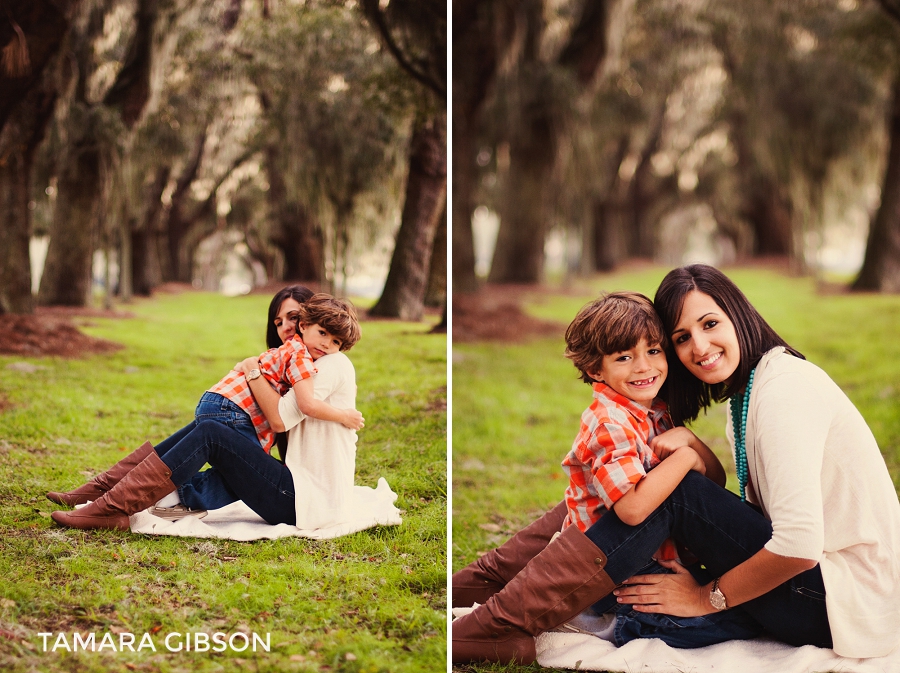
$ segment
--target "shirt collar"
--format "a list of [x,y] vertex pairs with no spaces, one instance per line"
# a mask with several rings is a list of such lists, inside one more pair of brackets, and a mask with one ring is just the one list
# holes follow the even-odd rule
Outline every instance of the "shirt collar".
[[[611,402],[625,409],[641,422],[646,420],[651,410],[641,404],[630,399],[618,393],[605,383],[599,382],[595,382],[591,385],[594,391],[594,397],[603,403],[607,402]],[[655,412],[659,412],[658,404],[665,404],[655,399],[651,409]]]

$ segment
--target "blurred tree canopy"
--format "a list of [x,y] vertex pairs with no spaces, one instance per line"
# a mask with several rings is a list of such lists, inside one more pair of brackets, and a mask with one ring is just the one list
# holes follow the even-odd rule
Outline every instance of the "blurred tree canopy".
[[836,248],[846,254],[849,240],[859,241],[855,264],[859,270],[866,230],[870,236],[855,288],[900,292],[900,5],[893,0],[752,0],[735,4],[700,0],[490,0],[453,2],[453,257],[454,289],[464,292],[477,289],[475,232],[490,220],[500,225],[487,279],[492,282],[534,283],[543,280],[548,249],[561,259],[564,273],[592,273],[638,257],[680,265],[690,256],[711,255],[717,263],[772,255],[788,259],[796,270],[817,269]]
[[[334,292],[346,291],[348,279],[361,272],[382,274],[402,228],[425,230],[416,256],[425,278],[408,283],[406,273],[384,292],[404,295],[382,314],[419,319],[431,272],[446,275],[446,264],[432,264],[433,246],[446,192],[446,1],[260,0],[10,0],[7,16],[0,16],[0,255],[0,312],[30,312],[33,308],[28,244],[37,235],[48,242],[37,301],[48,304],[79,305],[89,302],[98,267],[105,270],[105,285],[126,299],[171,281],[217,287],[225,250],[241,259],[259,285],[271,280],[307,281]],[[427,198],[420,197],[423,133],[428,139]]]

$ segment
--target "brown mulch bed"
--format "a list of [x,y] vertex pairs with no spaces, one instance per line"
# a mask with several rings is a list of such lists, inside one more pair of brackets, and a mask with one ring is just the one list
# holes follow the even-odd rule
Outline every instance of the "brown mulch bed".
[[0,354],[26,356],[30,357],[53,356],[76,358],[92,354],[112,353],[123,348],[121,344],[89,336],[81,332],[73,322],[73,318],[114,317],[118,318],[131,317],[129,313],[86,308],[58,307],[38,307],[33,315],[13,314],[0,315]]
[[520,307],[524,294],[532,294],[539,290],[533,286],[501,285],[485,285],[477,293],[469,294],[455,293],[453,299],[453,334],[452,338],[455,343],[486,341],[521,342],[536,336],[546,336],[550,333],[564,334],[566,326],[560,323],[542,320],[529,316]]

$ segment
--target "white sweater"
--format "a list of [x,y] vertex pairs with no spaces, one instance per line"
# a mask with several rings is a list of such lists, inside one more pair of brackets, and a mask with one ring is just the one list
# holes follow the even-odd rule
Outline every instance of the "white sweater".
[[[780,347],[765,353],[756,370],[748,410],[746,447],[749,471],[748,500],[760,506],[773,525],[773,534],[765,549],[783,556],[816,560],[820,565],[826,590],[826,605],[835,652],[844,657],[863,658],[884,656],[900,644],[900,503],[876,441],[858,410],[826,373],[809,362],[792,356]],[[732,424],[729,410],[726,432],[733,446]]]
[[[357,433],[341,424],[303,416],[297,407],[293,389],[279,401],[279,412],[285,427],[289,430],[286,463],[294,482],[296,510],[296,526],[301,529],[321,529],[352,521],[360,515],[355,511],[354,481]],[[356,396],[355,370],[350,360],[341,352],[321,357],[316,363],[317,373],[314,379],[314,397],[337,408],[354,408]]]

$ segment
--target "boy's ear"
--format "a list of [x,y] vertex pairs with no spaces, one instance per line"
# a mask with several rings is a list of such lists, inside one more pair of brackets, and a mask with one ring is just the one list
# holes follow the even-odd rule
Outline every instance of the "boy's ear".
[[604,382],[603,380],[602,371],[592,371],[586,370],[587,375],[589,376],[597,382]]

